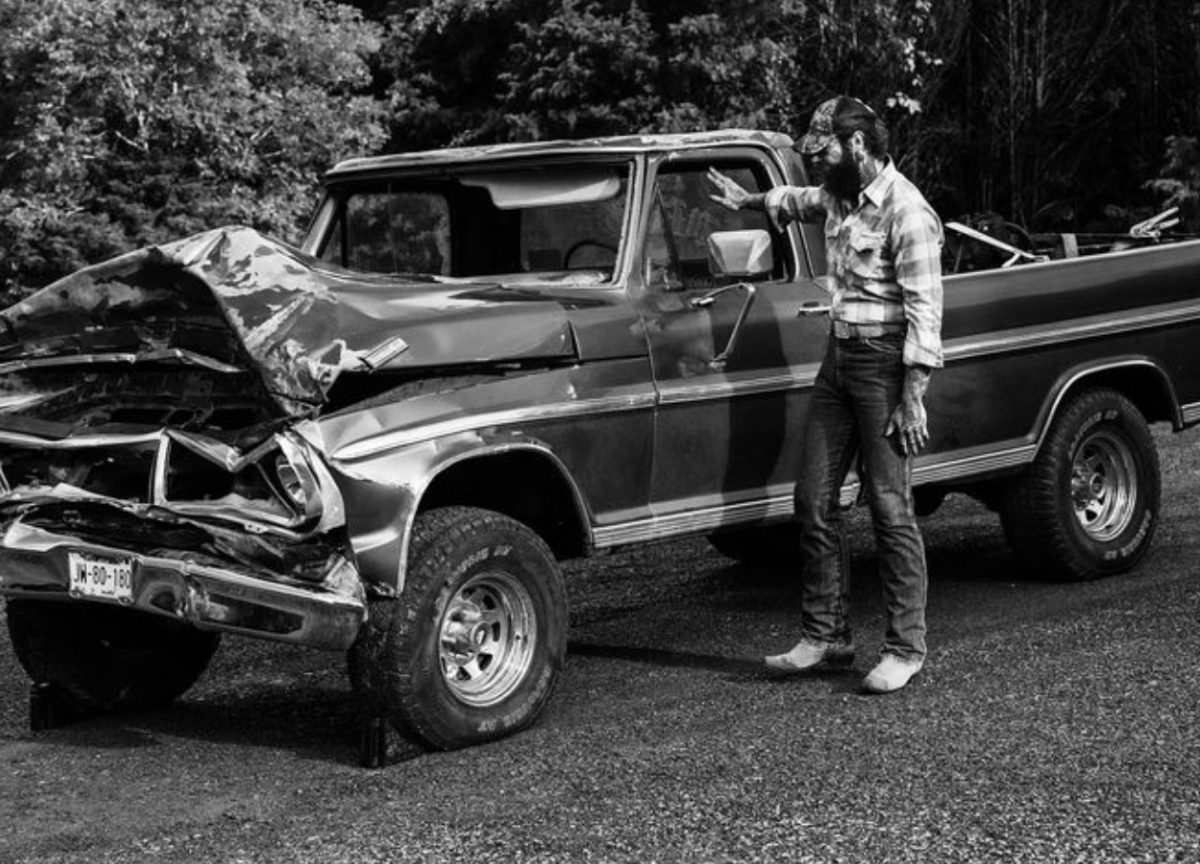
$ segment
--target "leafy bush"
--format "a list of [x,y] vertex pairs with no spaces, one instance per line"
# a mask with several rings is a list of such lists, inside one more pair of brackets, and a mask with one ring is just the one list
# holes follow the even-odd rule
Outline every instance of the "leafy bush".
[[380,26],[364,22],[356,11],[328,0],[212,0],[203,4],[177,4],[171,0],[6,0],[0,16],[0,226],[0,294],[10,300],[82,265],[139,246],[238,221],[290,239],[306,217],[320,172],[342,157],[373,152],[382,140],[384,105],[362,93],[370,80],[365,58],[379,48]]

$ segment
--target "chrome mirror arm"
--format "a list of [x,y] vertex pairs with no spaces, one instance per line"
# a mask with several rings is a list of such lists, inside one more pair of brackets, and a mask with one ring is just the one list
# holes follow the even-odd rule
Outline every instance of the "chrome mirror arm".
[[742,289],[746,291],[746,298],[735,320],[732,331],[724,349],[713,357],[708,364],[710,368],[719,371],[724,368],[735,346],[742,327],[755,298],[756,290],[752,284],[740,282],[717,288],[689,301],[690,306],[695,309],[708,307],[722,294],[735,289]]

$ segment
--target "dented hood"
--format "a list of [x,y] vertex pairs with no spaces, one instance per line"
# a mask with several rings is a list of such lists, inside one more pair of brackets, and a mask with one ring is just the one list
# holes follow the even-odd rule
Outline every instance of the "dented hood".
[[89,363],[98,359],[157,360],[257,369],[281,406],[289,413],[305,413],[320,403],[341,372],[539,358],[568,359],[575,356],[575,345],[565,311],[558,303],[480,283],[449,284],[352,273],[327,266],[289,246],[242,227],[213,230],[175,243],[143,249],[72,274],[0,313],[0,364],[8,368],[42,358],[78,356]]

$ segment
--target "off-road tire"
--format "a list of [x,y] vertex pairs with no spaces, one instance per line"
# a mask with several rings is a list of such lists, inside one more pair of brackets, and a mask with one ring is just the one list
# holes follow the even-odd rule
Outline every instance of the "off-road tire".
[[184,693],[198,680],[219,645],[219,635],[152,614],[100,603],[9,598],[6,604],[8,630],[16,658],[34,683],[53,685],[79,707],[92,711],[135,711],[161,707]]
[[779,568],[793,566],[799,567],[801,562],[798,528],[791,522],[780,524],[719,531],[708,535],[707,540],[719,553],[740,563],[751,566]]
[[471,507],[445,507],[419,514],[414,525],[403,589],[398,599],[371,600],[368,619],[347,659],[352,684],[374,716],[385,716],[400,733],[439,749],[456,749],[503,737],[532,725],[552,694],[565,658],[568,620],[566,595],[561,572],[551,550],[530,528],[500,513]]
[[1113,389],[1087,389],[1070,397],[1055,417],[1033,465],[1009,487],[1000,513],[1008,542],[1034,574],[1055,578],[1085,580],[1125,572],[1136,566],[1149,547],[1158,523],[1161,484],[1158,454],[1145,418],[1128,398]]

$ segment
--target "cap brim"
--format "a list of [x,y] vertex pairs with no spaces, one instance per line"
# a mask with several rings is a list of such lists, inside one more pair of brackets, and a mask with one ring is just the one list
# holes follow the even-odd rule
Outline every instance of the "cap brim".
[[805,155],[813,155],[819,153],[828,147],[833,141],[835,136],[831,135],[816,135],[809,133],[802,138],[800,145],[800,151]]

